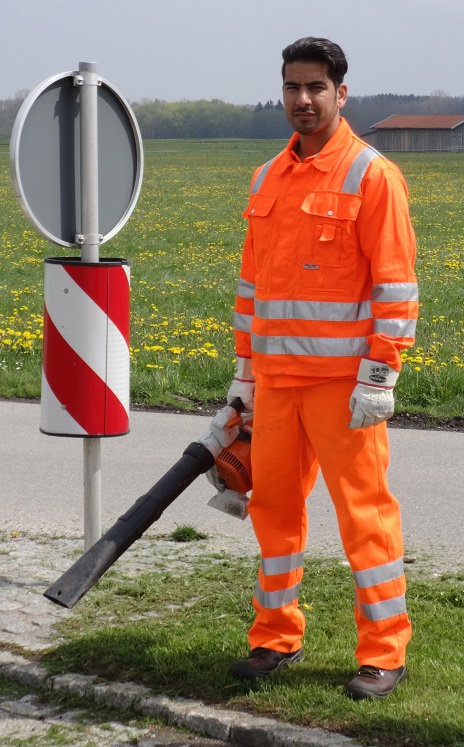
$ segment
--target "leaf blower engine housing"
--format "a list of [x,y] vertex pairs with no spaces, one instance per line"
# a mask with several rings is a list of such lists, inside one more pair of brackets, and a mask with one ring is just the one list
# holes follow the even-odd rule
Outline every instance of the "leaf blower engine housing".
[[223,448],[216,458],[216,468],[219,478],[223,481],[226,488],[243,495],[252,489],[251,455],[252,421],[240,424],[239,433],[235,441],[227,447]]
[[243,420],[239,415],[239,424],[237,437],[229,446],[223,447],[215,457],[215,465],[206,475],[208,479],[215,487],[218,493],[209,500],[208,505],[236,518],[245,519],[248,515],[248,504],[249,500],[247,493],[252,487],[251,451],[252,419]]

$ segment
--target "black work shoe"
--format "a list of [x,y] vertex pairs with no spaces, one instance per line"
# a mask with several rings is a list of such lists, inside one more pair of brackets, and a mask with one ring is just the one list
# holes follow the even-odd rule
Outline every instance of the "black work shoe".
[[381,699],[389,695],[406,676],[406,668],[402,666],[393,670],[381,669],[377,667],[368,665],[363,665],[359,669],[356,675],[346,686],[346,693],[355,700],[359,700],[368,698],[377,699]]
[[303,660],[304,655],[302,648],[292,653],[285,653],[270,649],[261,647],[257,647],[251,651],[247,658],[238,661],[233,664],[230,669],[231,675],[238,678],[247,678],[266,677],[283,667]]

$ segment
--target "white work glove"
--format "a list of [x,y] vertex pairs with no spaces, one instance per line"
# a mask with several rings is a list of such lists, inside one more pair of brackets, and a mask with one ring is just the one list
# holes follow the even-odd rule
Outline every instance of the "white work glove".
[[[214,457],[216,459],[220,452],[234,442],[239,434],[240,426],[252,418],[252,412],[239,413],[233,406],[227,405],[218,412],[211,421],[210,430],[202,437],[198,440],[207,447]],[[232,403],[239,395],[235,394],[231,399]]]
[[239,433],[239,424],[241,423],[241,419],[234,408],[228,405],[221,409],[213,418],[210,425],[210,431],[223,448],[227,447],[236,440]]
[[226,489],[226,484],[219,476],[217,469],[215,464],[211,469],[206,472],[206,476],[208,480],[215,488],[218,492],[223,493]]
[[[236,439],[239,434],[239,426],[242,421],[240,416],[233,407],[227,405],[218,412],[211,421],[209,433],[199,440],[207,447],[216,459],[222,450],[232,444]],[[211,469],[205,473],[208,480],[219,492],[223,492],[226,488],[226,484],[220,478],[215,464]]]
[[229,405],[237,398],[241,400],[245,409],[253,412],[254,402],[255,379],[252,373],[251,359],[245,358],[237,357],[237,364],[233,382],[227,394],[227,401]]
[[357,378],[357,382],[350,399],[349,407],[353,415],[349,425],[350,429],[366,428],[372,425],[376,425],[392,417],[394,413],[394,386],[400,373],[383,362],[362,358],[360,364]]

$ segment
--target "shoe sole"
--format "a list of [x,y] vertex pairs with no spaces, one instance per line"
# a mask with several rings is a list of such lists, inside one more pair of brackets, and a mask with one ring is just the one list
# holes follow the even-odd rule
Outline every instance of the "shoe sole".
[[263,671],[247,669],[246,666],[246,659],[242,669],[238,663],[230,668],[230,673],[233,677],[245,679],[266,678],[273,674],[280,669],[287,667],[292,664],[300,663],[304,658],[304,654],[302,650],[295,653],[294,657],[282,660],[278,664],[275,668],[269,671]]
[[393,693],[397,686],[405,679],[406,675],[406,667],[393,687],[389,690],[385,692],[381,693],[375,693],[370,690],[363,690],[362,687],[356,687],[350,688],[348,684],[345,689],[348,696],[354,700],[371,699],[381,700]]

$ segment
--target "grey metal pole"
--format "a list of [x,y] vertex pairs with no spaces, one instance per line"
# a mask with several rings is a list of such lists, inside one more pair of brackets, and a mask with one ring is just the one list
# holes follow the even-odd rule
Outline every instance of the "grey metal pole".
[[[95,63],[87,62],[80,62],[76,84],[80,86],[80,158],[81,180],[81,233],[75,239],[81,247],[81,262],[99,262],[99,246],[100,242],[99,227],[98,160],[98,87],[99,83]],[[84,483],[84,548],[86,552],[101,536],[101,441],[99,437],[83,439]]]
[[79,66],[80,104],[80,138],[81,198],[81,236],[77,239],[81,246],[81,260],[87,262],[98,262],[100,238],[99,233],[99,207],[98,174],[98,78],[96,71],[96,64],[80,62]]

